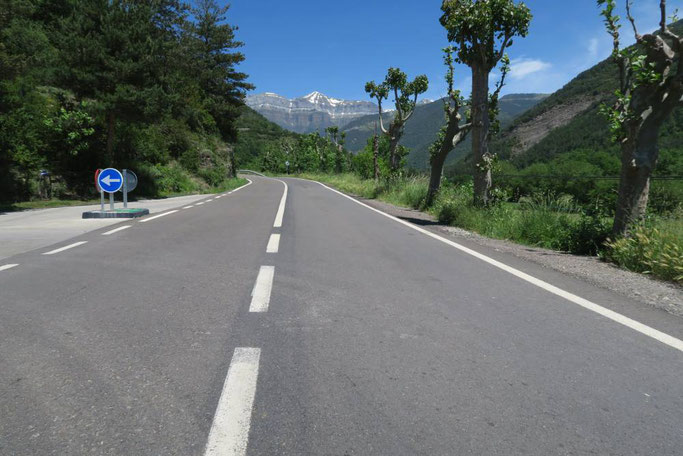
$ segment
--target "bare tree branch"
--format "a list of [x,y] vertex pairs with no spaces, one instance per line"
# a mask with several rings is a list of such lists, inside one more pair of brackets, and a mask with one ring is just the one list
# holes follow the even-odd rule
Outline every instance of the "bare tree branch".
[[386,129],[383,124],[382,115],[382,110],[381,97],[378,97],[379,115],[380,128],[381,130],[384,134],[388,134],[388,132]]
[[660,14],[661,12],[660,28],[661,32],[665,32],[667,28],[666,9],[666,0],[660,0]]
[[626,0],[626,8],[627,16],[632,26],[634,33],[634,34],[636,41],[640,43],[642,39],[642,36],[638,33],[635,21],[631,13],[632,0]]

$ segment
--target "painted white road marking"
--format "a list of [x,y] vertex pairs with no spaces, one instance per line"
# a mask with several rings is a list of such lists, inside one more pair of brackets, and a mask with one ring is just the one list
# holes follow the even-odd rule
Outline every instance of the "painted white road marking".
[[279,182],[282,182],[285,188],[283,193],[273,226],[276,228],[278,228],[282,226],[283,219],[285,208],[287,195],[288,191],[288,187],[286,183],[282,181]]
[[374,208],[328,186],[316,181],[320,185],[358,204],[397,222],[481,260],[549,292],[625,326],[678,350],[683,352],[683,341],[639,322],[566,291],[489,257],[443,237]]
[[261,266],[261,267],[251,294],[252,298],[249,310],[251,312],[265,312],[268,310],[273,282],[274,274],[274,266]]
[[240,190],[252,184],[253,182],[249,179],[245,179],[249,182],[248,183],[241,186],[227,193],[227,194],[231,194]]
[[194,205],[191,205],[183,207],[183,209],[188,209],[194,207]]
[[69,249],[82,245],[87,243],[87,241],[80,241],[82,242],[78,242],[47,252],[43,253],[43,255],[51,255],[62,252]]
[[15,267],[19,265],[20,264],[8,264],[0,266],[0,271],[4,271]]
[[205,204],[205,202],[200,202],[196,203],[196,206],[199,206]]
[[243,348],[237,347],[234,352],[212,424],[205,451],[206,456],[229,456],[246,455],[252,411],[256,390],[260,358],[260,348]]
[[267,253],[278,253],[279,247],[280,237],[281,235],[276,233],[272,233],[270,237],[267,246]]
[[126,225],[128,226],[123,226],[112,230],[104,233],[102,233],[102,235],[107,236],[113,234],[117,232],[122,231],[131,227],[131,225]]
[[149,218],[143,219],[145,220],[140,220],[140,223],[144,223],[153,220],[158,219],[158,218],[178,212],[178,210],[172,210]]

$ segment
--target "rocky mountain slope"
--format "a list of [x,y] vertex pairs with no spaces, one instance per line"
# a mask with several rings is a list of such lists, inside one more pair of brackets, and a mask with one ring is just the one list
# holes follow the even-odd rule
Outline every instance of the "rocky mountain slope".
[[246,104],[269,120],[284,128],[298,133],[323,132],[325,128],[332,126],[342,127],[357,118],[377,112],[377,105],[368,101],[353,101],[341,100],[329,97],[319,92],[313,92],[303,97],[291,99],[272,93],[249,95],[246,100]]

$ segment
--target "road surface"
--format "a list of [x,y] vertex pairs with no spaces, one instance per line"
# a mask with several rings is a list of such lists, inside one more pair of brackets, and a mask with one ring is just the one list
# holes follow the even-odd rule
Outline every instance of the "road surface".
[[314,182],[251,177],[252,184],[215,199],[107,227],[47,247],[6,258],[0,262],[0,455],[19,455],[681,455],[683,450],[683,320],[505,254],[439,237],[427,229],[394,219]]

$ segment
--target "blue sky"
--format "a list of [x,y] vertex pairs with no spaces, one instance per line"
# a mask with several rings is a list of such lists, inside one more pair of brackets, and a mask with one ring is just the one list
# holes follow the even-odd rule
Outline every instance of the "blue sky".
[[[237,38],[245,42],[243,50],[247,58],[240,69],[250,75],[250,82],[256,85],[255,93],[274,92],[290,98],[305,95],[316,90],[336,98],[349,99],[367,99],[363,86],[367,80],[382,80],[389,66],[400,67],[411,77],[424,73],[430,78],[430,88],[425,97],[435,99],[446,94],[441,49],[448,44],[445,31],[438,22],[441,0],[346,0],[342,1],[316,0],[232,0],[227,21],[239,27]],[[611,40],[604,30],[596,0],[526,0],[534,15],[528,38],[516,40],[509,52],[513,67],[505,93],[536,92],[552,92],[560,88],[580,72],[609,56],[611,49]],[[634,0],[634,10],[640,32],[657,28],[659,0]],[[456,85],[469,94],[469,69],[462,66],[456,69]],[[682,7],[683,0],[668,0],[670,11]],[[624,41],[631,42],[630,29],[624,24]],[[617,0],[621,7],[625,0]]]

